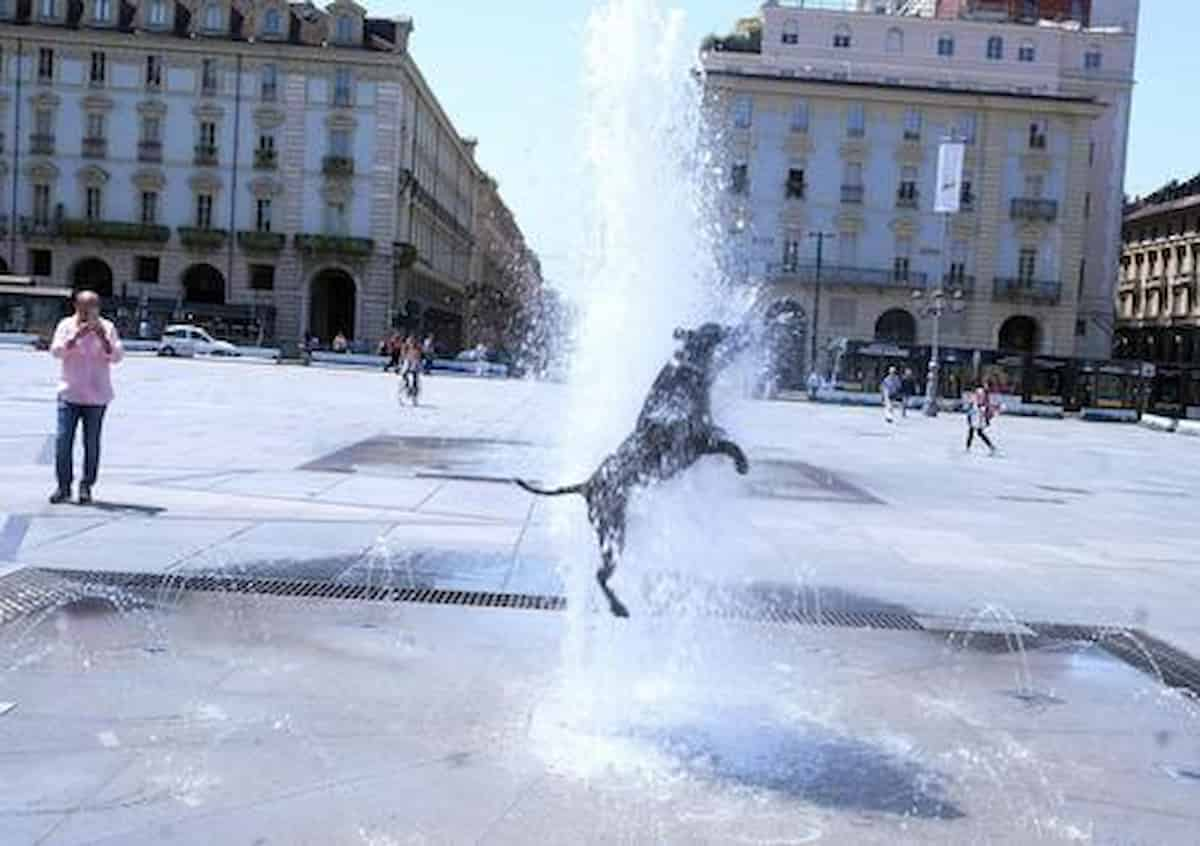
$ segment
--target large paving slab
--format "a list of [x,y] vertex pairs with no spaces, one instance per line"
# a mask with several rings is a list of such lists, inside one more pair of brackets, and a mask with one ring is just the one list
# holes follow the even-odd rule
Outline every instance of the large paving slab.
[[594,615],[186,595],[174,604],[120,614],[96,605],[70,606],[0,640],[0,693],[17,703],[0,721],[0,767],[10,788],[0,793],[0,829],[27,843],[508,843],[547,842],[1184,843],[1200,823],[1199,783],[1179,773],[1197,765],[1196,706],[1093,649],[1071,644],[1019,652],[979,650],[925,633],[850,631],[662,616],[621,625]]

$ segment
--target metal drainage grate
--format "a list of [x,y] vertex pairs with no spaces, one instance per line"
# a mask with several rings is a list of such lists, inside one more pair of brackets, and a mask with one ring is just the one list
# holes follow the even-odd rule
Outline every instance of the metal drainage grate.
[[78,581],[49,571],[34,569],[22,569],[0,578],[0,626],[39,614],[50,609],[98,595],[113,600],[117,606],[136,604],[128,601],[124,601],[111,590],[89,591]]
[[562,610],[566,605],[565,598],[559,596],[442,589],[423,587],[406,587],[281,578],[266,578],[236,575],[132,573],[67,570],[49,571],[67,580],[92,585],[98,584],[127,590],[178,591],[239,594],[322,599],[380,602],[405,602],[429,604],[536,610]]
[[[127,592],[145,591],[218,593],[376,602],[396,602],[562,612],[568,605],[564,596],[360,584],[313,580],[210,574],[168,574],[70,570],[22,569],[0,579],[0,625],[82,599],[99,596],[119,607],[138,604]],[[1200,660],[1139,629],[1030,622],[1022,624],[1046,640],[1090,642],[1126,664],[1170,686],[1200,697]],[[892,607],[813,608],[736,593],[721,602],[706,604],[701,616],[779,624],[914,632],[927,631],[941,636],[957,633],[926,629],[916,617]],[[665,607],[649,611],[656,617],[670,613]]]

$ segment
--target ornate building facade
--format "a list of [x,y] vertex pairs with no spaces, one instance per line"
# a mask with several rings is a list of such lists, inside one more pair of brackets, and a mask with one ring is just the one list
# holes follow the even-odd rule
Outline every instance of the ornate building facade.
[[272,342],[289,348],[311,333],[326,343],[339,332],[367,348],[394,326],[437,332],[451,349],[461,343],[473,254],[476,193],[482,175],[471,143],[457,133],[407,51],[411,20],[373,18],[351,0],[338,0],[324,8],[278,0],[147,0],[141,3],[40,1],[0,4],[0,210],[6,239],[0,257],[8,273],[33,276],[35,283],[92,287],[115,299],[121,315],[159,327],[172,320],[197,321],[234,340]]
[[[809,314],[817,310],[819,350],[845,341],[921,347],[931,342],[933,320],[921,319],[922,306],[935,291],[954,292],[964,309],[941,320],[941,343],[969,356],[972,352],[1107,358],[1113,327],[1111,307],[1137,16],[1137,0],[1079,5],[1075,19],[1044,18],[1033,3],[1010,15],[1007,4],[908,2],[783,3],[771,1],[729,37],[707,39],[702,54],[708,88],[718,106],[729,159],[731,238],[749,276],[765,279],[774,297],[794,300]],[[933,212],[939,144],[949,138],[966,143],[960,212],[949,215]],[[817,303],[817,249],[821,249],[821,298]]]
[[1164,364],[1200,365],[1200,174],[1182,183],[1174,182],[1127,205],[1123,230],[1123,249],[1116,301],[1118,326],[1116,351],[1119,356]]

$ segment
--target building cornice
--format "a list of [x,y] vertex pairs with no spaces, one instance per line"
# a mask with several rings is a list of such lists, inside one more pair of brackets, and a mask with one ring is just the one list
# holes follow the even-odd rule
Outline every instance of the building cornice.
[[295,61],[307,64],[317,62],[340,65],[368,66],[399,71],[407,54],[387,51],[377,51],[333,45],[325,46],[272,41],[229,40],[201,37],[187,38],[168,33],[145,30],[130,32],[42,25],[37,23],[26,25],[0,21],[0,42],[22,40],[30,51],[43,46],[69,51],[97,47],[123,52],[147,51],[162,54],[188,54],[197,57],[242,57],[257,60]]
[[[772,73],[712,69],[705,72],[706,77],[719,81],[751,83],[763,92],[793,95],[801,93],[840,95],[847,99],[870,99],[894,103],[896,93],[903,91],[915,105],[945,105],[948,100],[959,107],[968,103],[980,108],[1042,112],[1073,116],[1094,117],[1102,114],[1104,105],[1091,97],[1028,94],[1015,92],[952,89],[925,85],[857,80],[838,80],[809,77],[787,77]],[[910,95],[923,95],[917,99]]]

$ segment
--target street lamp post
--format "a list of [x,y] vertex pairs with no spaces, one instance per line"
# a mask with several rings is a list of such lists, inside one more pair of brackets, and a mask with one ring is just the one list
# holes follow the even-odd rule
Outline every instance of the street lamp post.
[[[922,317],[931,317],[933,321],[931,350],[928,371],[923,411],[926,416],[936,417],[938,413],[938,391],[940,364],[940,318],[948,310],[958,314],[964,310],[962,299],[963,293],[961,289],[947,290],[941,286],[928,293],[928,302],[917,311]],[[914,300],[922,300],[926,298],[925,292],[917,288],[912,295]]]
[[832,233],[819,231],[817,232],[809,233],[808,237],[816,239],[817,244],[814,280],[814,296],[812,314],[812,327],[810,347],[810,372],[816,371],[818,364],[818,332],[823,260],[823,246],[826,239],[837,237]]

